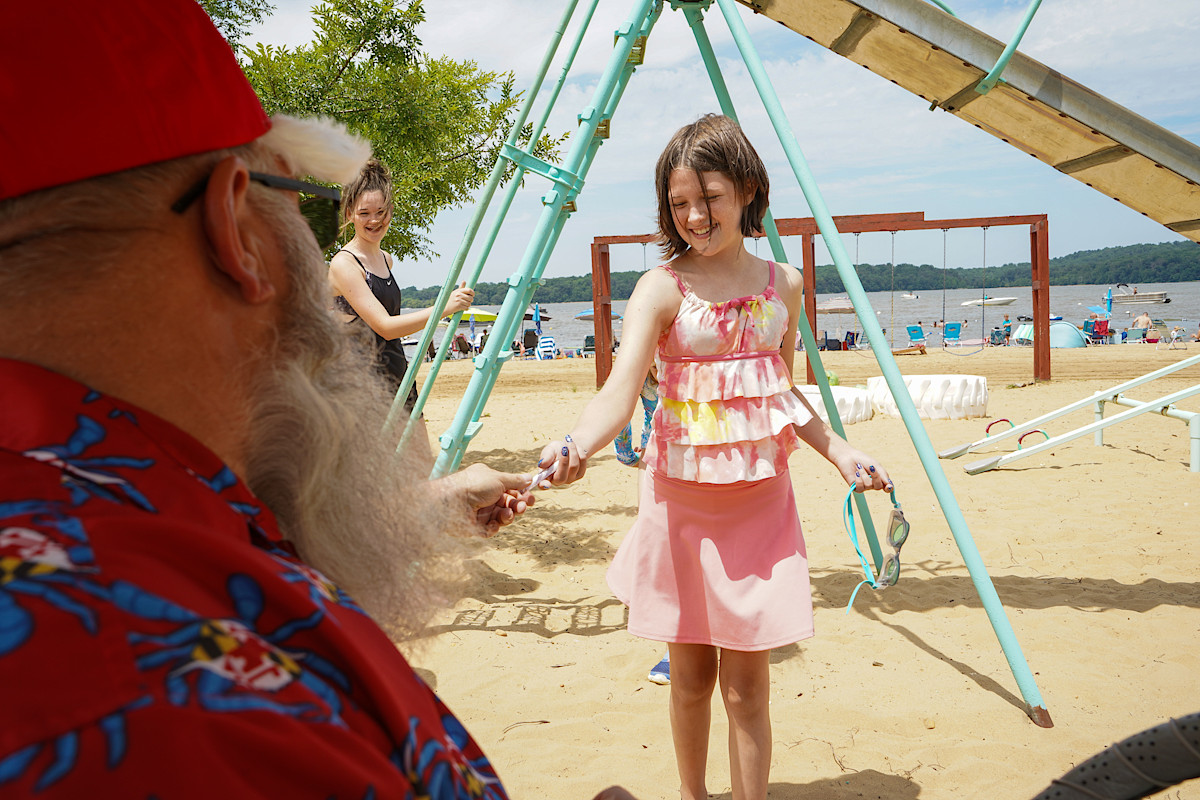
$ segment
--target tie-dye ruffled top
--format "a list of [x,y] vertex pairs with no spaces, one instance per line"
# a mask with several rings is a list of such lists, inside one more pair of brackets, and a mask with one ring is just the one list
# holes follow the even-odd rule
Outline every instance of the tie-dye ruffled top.
[[769,283],[761,294],[715,303],[701,299],[668,267],[662,266],[676,281],[684,296],[675,320],[659,339],[656,356],[660,401],[654,417],[653,433],[644,457],[648,466],[667,477],[701,483],[723,484],[768,479],[786,471],[788,457],[800,444],[792,424],[804,425],[812,417],[792,391],[792,381],[779,350],[789,322],[787,307],[775,289],[775,263],[769,262]]

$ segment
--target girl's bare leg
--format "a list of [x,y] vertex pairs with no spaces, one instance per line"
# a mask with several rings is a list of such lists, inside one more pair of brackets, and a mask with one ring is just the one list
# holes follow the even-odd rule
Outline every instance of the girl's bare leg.
[[729,720],[729,739],[730,765],[733,800],[762,800],[766,797],[770,769],[772,742],[769,708],[769,651],[748,652],[721,650],[719,675],[722,697]]
[[718,665],[717,648],[708,645],[668,644],[671,666],[670,703],[670,717],[678,770],[681,783],[680,792],[682,800],[705,800],[707,796],[705,777],[711,716],[711,697],[717,681]]

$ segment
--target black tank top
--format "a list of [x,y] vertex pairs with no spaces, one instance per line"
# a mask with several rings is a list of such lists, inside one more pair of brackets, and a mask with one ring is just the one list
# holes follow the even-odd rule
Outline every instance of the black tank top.
[[[351,251],[344,249],[357,262],[372,293],[389,315],[395,316],[401,313],[402,293],[391,271],[386,254],[384,261],[389,273],[385,279],[369,271],[358,257]],[[389,340],[372,331],[378,353],[378,364],[394,391],[399,388],[408,365],[400,338]],[[342,295],[337,298],[339,310],[354,316],[359,324],[363,324],[357,314]],[[417,398],[415,381],[405,401],[405,408],[411,412]]]

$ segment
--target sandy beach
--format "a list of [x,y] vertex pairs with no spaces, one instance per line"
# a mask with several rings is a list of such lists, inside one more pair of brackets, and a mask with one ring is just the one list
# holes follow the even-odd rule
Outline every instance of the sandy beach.
[[[772,655],[773,798],[1031,798],[1067,770],[1117,740],[1200,708],[1200,539],[1193,501],[1200,503],[1200,474],[1188,471],[1188,429],[1184,422],[1150,414],[1106,430],[1103,447],[1082,438],[992,472],[970,477],[961,466],[983,455],[940,462],[1009,617],[1055,727],[1034,726],[901,419],[879,416],[847,427],[847,438],[886,463],[911,526],[900,584],[880,593],[864,587],[848,615],[845,606],[862,573],[841,520],[842,482],[829,464],[805,450],[790,461],[810,558],[817,636]],[[524,519],[502,531],[470,566],[473,577],[466,598],[436,618],[429,637],[412,650],[413,663],[480,741],[514,797],[589,798],[606,784],[622,784],[643,800],[679,796],[667,716],[668,690],[645,678],[664,648],[626,633],[624,607],[609,593],[604,572],[634,517],[637,471],[618,463],[610,448],[595,456],[583,483],[542,493]],[[1131,345],[1052,351],[1052,381],[1034,384],[1032,350],[998,347],[966,358],[938,352],[898,360],[905,375],[958,373],[986,376],[990,400],[984,418],[924,421],[935,451],[981,438],[992,419],[1028,420],[1121,382],[1200,353],[1194,342],[1186,352]],[[504,368],[465,461],[528,472],[546,440],[567,432],[595,389],[594,360],[512,362]],[[472,371],[466,361],[446,363],[425,413],[433,437],[445,430]],[[726,714],[715,698],[708,789],[713,796],[729,797]],[[868,351],[821,354],[845,387],[863,384],[881,371]],[[1128,394],[1145,401],[1200,383],[1200,367],[1194,366]],[[1052,437],[1093,421],[1089,408],[1050,424]],[[1168,790],[1171,798],[1200,798],[1200,780]],[[871,508],[883,520],[888,500],[877,492]],[[1200,396],[1178,406],[1200,412]]]

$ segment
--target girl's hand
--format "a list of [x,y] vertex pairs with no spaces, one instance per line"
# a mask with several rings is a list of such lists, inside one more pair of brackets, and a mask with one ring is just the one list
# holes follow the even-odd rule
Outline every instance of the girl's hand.
[[892,491],[893,485],[891,480],[883,466],[869,455],[860,451],[849,449],[845,454],[840,456],[836,465],[848,484],[852,485],[857,492],[864,492],[870,490]]
[[447,315],[467,310],[473,302],[475,294],[474,290],[466,287],[465,280],[460,286],[453,291],[448,299],[445,311]]
[[587,453],[580,450],[569,435],[562,440],[555,440],[544,447],[538,462],[539,468],[556,467],[549,479],[553,485],[560,485],[570,483],[582,478],[586,471],[587,465]]

